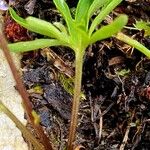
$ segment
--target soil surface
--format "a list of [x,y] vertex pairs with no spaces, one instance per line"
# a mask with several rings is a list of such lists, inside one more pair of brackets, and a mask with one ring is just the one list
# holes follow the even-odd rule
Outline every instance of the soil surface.
[[[142,54],[135,49],[113,38],[110,38],[104,41],[98,42],[88,48],[87,49],[84,60],[82,87],[82,90],[87,100],[81,100],[76,141],[76,145],[80,145],[84,146],[86,150],[149,150],[150,148],[150,61]],[[23,54],[22,63],[23,79],[30,96],[33,107],[41,116],[41,123],[51,140],[56,150],[64,150],[67,141],[69,124],[70,120],[72,100],[72,96],[71,92],[66,91],[63,83],[69,80],[70,77],[73,77],[74,71],[74,54],[72,50],[64,47],[53,47]],[[60,14],[55,9],[55,7],[52,1],[44,0],[34,1],[36,0],[18,0],[14,6],[14,7],[20,16],[25,17],[31,15],[51,22],[58,21],[63,21]],[[136,20],[150,21],[150,1],[142,0],[126,0],[119,5],[110,15],[110,18],[114,18],[119,14],[124,13],[129,16],[128,26],[133,26]],[[7,16],[5,23],[5,32],[9,41],[13,42],[23,40],[35,39],[42,36],[23,29],[17,25]],[[144,37],[144,31],[125,29],[122,31],[128,35],[133,37],[148,48],[150,49],[150,37]],[[20,29],[20,32],[11,34],[8,29],[8,25],[13,25]],[[70,7],[75,7],[77,3],[68,1]],[[108,18],[103,21],[104,26],[108,22]],[[64,81],[59,77],[63,77]],[[71,81],[68,82],[72,85]]]

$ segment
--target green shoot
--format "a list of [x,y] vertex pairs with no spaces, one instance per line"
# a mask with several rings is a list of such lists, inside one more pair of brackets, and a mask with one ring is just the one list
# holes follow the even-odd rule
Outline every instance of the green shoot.
[[145,31],[144,36],[150,36],[150,22],[146,22],[141,20],[142,21],[136,21],[136,24],[134,24],[135,28],[140,30],[144,30]]
[[[31,41],[21,42],[10,44],[9,45],[10,50],[14,52],[22,52],[34,50],[41,48],[52,46],[56,46],[60,45],[70,47],[75,53],[75,76],[74,85],[75,85],[73,102],[70,129],[68,141],[68,145],[67,149],[72,150],[74,146],[73,143],[75,139],[75,135],[76,131],[78,114],[79,108],[80,98],[81,86],[82,74],[83,58],[86,49],[89,45],[101,40],[103,40],[116,35],[127,23],[128,19],[127,15],[121,15],[114,20],[113,22],[106,26],[102,26],[98,29],[97,29],[100,24],[105,18],[122,0],[79,0],[74,17],[71,16],[70,10],[65,0],[53,0],[54,3],[59,11],[62,15],[66,23],[66,26],[60,23],[51,23],[32,17],[28,17],[24,19],[18,16],[14,10],[10,7],[9,11],[13,19],[19,24],[29,30],[46,36],[48,37],[45,39],[38,39]],[[118,34],[116,37],[121,40],[126,42],[136,47],[142,51],[144,50],[145,55],[149,56],[149,50],[145,49],[145,47],[140,45],[141,46],[136,46],[137,43],[133,44],[128,41],[132,38],[125,40]],[[96,12],[97,16],[93,20],[91,24],[89,23],[91,19]]]
[[121,69],[123,70],[116,71],[116,73],[118,76],[122,76],[123,77],[129,74],[130,73],[130,69]]

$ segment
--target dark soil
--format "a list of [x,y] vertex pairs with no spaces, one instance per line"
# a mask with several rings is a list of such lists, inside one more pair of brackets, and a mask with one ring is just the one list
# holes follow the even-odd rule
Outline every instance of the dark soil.
[[[86,150],[149,150],[150,148],[150,62],[143,54],[121,42],[117,41],[114,37],[101,42],[98,42],[88,48],[84,60],[82,88],[87,100],[82,100],[80,108],[78,126],[76,138],[76,145],[80,145],[84,146]],[[24,54],[22,60],[23,79],[30,96],[33,107],[41,116],[41,123],[51,140],[56,150],[64,150],[67,140],[71,111],[72,97],[63,87],[59,79],[59,72],[68,78],[66,71],[70,70],[74,71],[73,63],[74,59],[74,54],[70,49],[63,47],[54,47],[50,49],[56,54],[56,60],[49,60],[40,50]],[[60,14],[56,11],[53,2],[46,0],[42,0],[34,2],[34,0],[18,0],[14,6],[20,15],[24,17],[32,15],[52,22],[62,20]],[[132,26],[135,20],[141,20],[150,21],[150,2],[145,0],[135,0],[134,2],[127,0],[119,5],[110,16],[114,19],[118,13],[126,13],[129,17],[128,26]],[[144,37],[144,31],[137,31],[126,29],[123,32],[133,37],[150,49],[150,37]],[[27,40],[42,36],[26,31]],[[60,59],[63,61],[62,66],[58,67],[54,64]],[[68,0],[70,7],[74,7],[76,4]],[[6,33],[8,40],[10,40],[7,31]],[[102,23],[106,24],[107,20]],[[63,71],[60,69],[64,67]],[[17,40],[11,40],[12,41],[19,41]]]

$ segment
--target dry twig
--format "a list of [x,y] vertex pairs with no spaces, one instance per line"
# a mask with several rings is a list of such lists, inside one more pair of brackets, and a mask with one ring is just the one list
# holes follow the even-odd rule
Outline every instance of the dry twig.
[[135,110],[134,110],[131,117],[131,121],[130,121],[128,126],[127,127],[123,140],[121,145],[119,149],[120,150],[124,150],[125,146],[127,143],[128,137],[130,130],[131,126],[130,123],[131,123],[133,118],[135,114]]

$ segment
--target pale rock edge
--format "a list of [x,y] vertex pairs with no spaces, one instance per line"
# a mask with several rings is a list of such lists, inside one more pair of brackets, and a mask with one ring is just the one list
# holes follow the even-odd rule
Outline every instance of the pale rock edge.
[[[15,86],[15,82],[5,57],[4,56],[3,52],[0,48],[0,99],[13,113],[25,126],[27,121],[24,118],[24,110],[22,106],[22,101],[21,97],[18,93],[14,86]],[[27,144],[24,140],[21,132],[15,125],[4,113],[0,112],[0,150],[28,150],[28,148]],[[13,58],[14,61],[18,70],[19,70],[20,66],[20,58],[18,54],[12,54]]]

